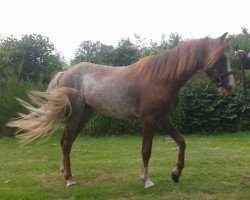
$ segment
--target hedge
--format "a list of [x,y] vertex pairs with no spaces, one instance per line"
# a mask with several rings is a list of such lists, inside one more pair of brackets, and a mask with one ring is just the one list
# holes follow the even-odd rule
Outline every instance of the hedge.
[[[180,132],[185,134],[194,133],[229,132],[244,130],[249,130],[250,126],[249,120],[249,116],[242,112],[244,105],[244,100],[243,91],[241,85],[238,85],[232,95],[227,97],[220,95],[214,85],[205,80],[191,80],[181,89],[179,104],[175,112],[170,117]],[[26,93],[30,90],[44,90],[44,86],[41,84],[34,85],[32,82],[19,80],[13,75],[9,75],[0,77],[0,128],[0,135],[13,136],[14,131],[5,127],[5,124],[12,118],[17,116],[16,112],[21,112],[23,111],[14,97],[18,97],[27,101],[27,97]],[[121,120],[113,119],[97,114],[87,123],[84,132],[85,134],[94,135],[106,135],[137,134],[141,134],[141,121]],[[161,135],[161,130],[158,126],[155,131]]]

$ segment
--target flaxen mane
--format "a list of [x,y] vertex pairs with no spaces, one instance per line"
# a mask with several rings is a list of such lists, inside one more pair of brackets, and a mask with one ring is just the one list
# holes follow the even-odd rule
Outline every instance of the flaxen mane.
[[[134,64],[135,68],[134,67],[135,72],[153,82],[162,81],[172,81],[178,78],[183,74],[188,71],[192,68],[195,69],[199,68],[207,69],[211,66],[218,60],[221,55],[222,51],[224,50],[225,46],[220,43],[216,40],[206,37],[206,38],[188,41],[184,42],[173,49],[156,56],[148,56],[141,59],[136,63]],[[194,68],[195,65],[198,68]]]

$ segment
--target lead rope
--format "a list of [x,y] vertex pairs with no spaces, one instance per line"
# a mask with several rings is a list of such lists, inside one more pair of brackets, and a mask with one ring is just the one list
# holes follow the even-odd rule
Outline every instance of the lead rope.
[[241,60],[240,59],[241,67],[241,74],[240,83],[243,82],[243,88],[244,102],[244,106],[242,112],[244,112],[246,110],[247,106],[247,95],[246,82],[245,73],[244,66]]
[[[241,71],[241,75],[239,83],[242,83],[243,89],[244,101],[244,105],[242,111],[241,111],[242,113],[246,110],[247,106],[247,93],[246,84],[245,71],[244,66],[242,62],[242,60],[240,60]],[[232,64],[236,59],[237,55],[236,54],[230,65],[232,65]],[[239,96],[239,92],[237,95]]]

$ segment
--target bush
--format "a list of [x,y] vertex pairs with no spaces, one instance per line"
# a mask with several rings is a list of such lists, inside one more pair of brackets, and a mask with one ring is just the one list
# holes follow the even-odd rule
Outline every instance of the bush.
[[94,117],[86,124],[85,130],[84,130],[86,134],[95,135],[116,135],[131,134],[135,135],[136,134],[140,134],[141,132],[141,122],[138,120],[122,120],[110,118],[102,115],[98,113],[96,113]]
[[27,92],[31,90],[35,90],[36,89],[41,90],[45,87],[41,84],[33,85],[35,84],[30,81],[28,81],[18,80],[17,76],[9,70],[5,70],[2,74],[1,72],[0,81],[0,114],[1,112],[0,119],[0,136],[13,136],[14,134],[14,130],[7,127],[4,125],[12,118],[17,117],[17,113],[19,112],[23,112],[24,111],[22,107],[20,106],[15,98],[16,97],[20,98],[24,100],[27,100]]
[[[179,104],[175,111],[171,116],[173,122],[179,131],[183,133],[208,132],[228,131],[229,132],[241,130],[249,130],[249,116],[248,116],[241,112],[244,106],[243,88],[239,85],[231,96],[225,97],[221,96],[214,85],[204,80],[190,80],[182,89],[180,95]],[[8,72],[3,76],[0,77],[0,113],[0,135],[8,136],[12,136],[14,130],[5,127],[5,124],[12,118],[17,116],[16,112],[23,112],[23,110],[14,97],[16,97],[27,100],[27,91],[32,90],[43,90],[44,86],[41,84],[35,85],[29,81],[18,80],[15,75]],[[142,126],[140,120],[120,120],[109,118],[97,113],[86,125],[85,130],[86,134],[93,135],[106,135],[137,134],[141,134],[142,130]],[[157,125],[156,132],[162,134],[161,130]]]
[[204,80],[196,80],[194,81],[190,81],[183,89],[184,100],[182,103],[185,105],[180,105],[184,108],[185,117],[182,128],[186,133],[203,132],[226,131],[230,132],[239,130],[245,128],[244,122],[242,116],[242,111],[244,104],[244,99],[243,92],[241,86],[237,86],[234,93],[230,96],[224,97],[218,92],[216,87],[212,84]]

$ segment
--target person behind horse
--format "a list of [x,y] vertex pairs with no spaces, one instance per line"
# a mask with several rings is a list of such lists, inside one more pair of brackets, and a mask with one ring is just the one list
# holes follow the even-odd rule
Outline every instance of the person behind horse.
[[244,68],[246,69],[250,69],[250,54],[249,52],[248,56],[244,50],[237,50],[236,53],[236,58],[242,62]]
[[[245,69],[250,69],[250,53],[248,53],[248,56],[244,50],[237,50],[236,53],[236,58],[240,61],[241,61],[244,68]],[[250,175],[246,175],[242,177],[244,178],[242,179],[249,181],[250,181]]]

